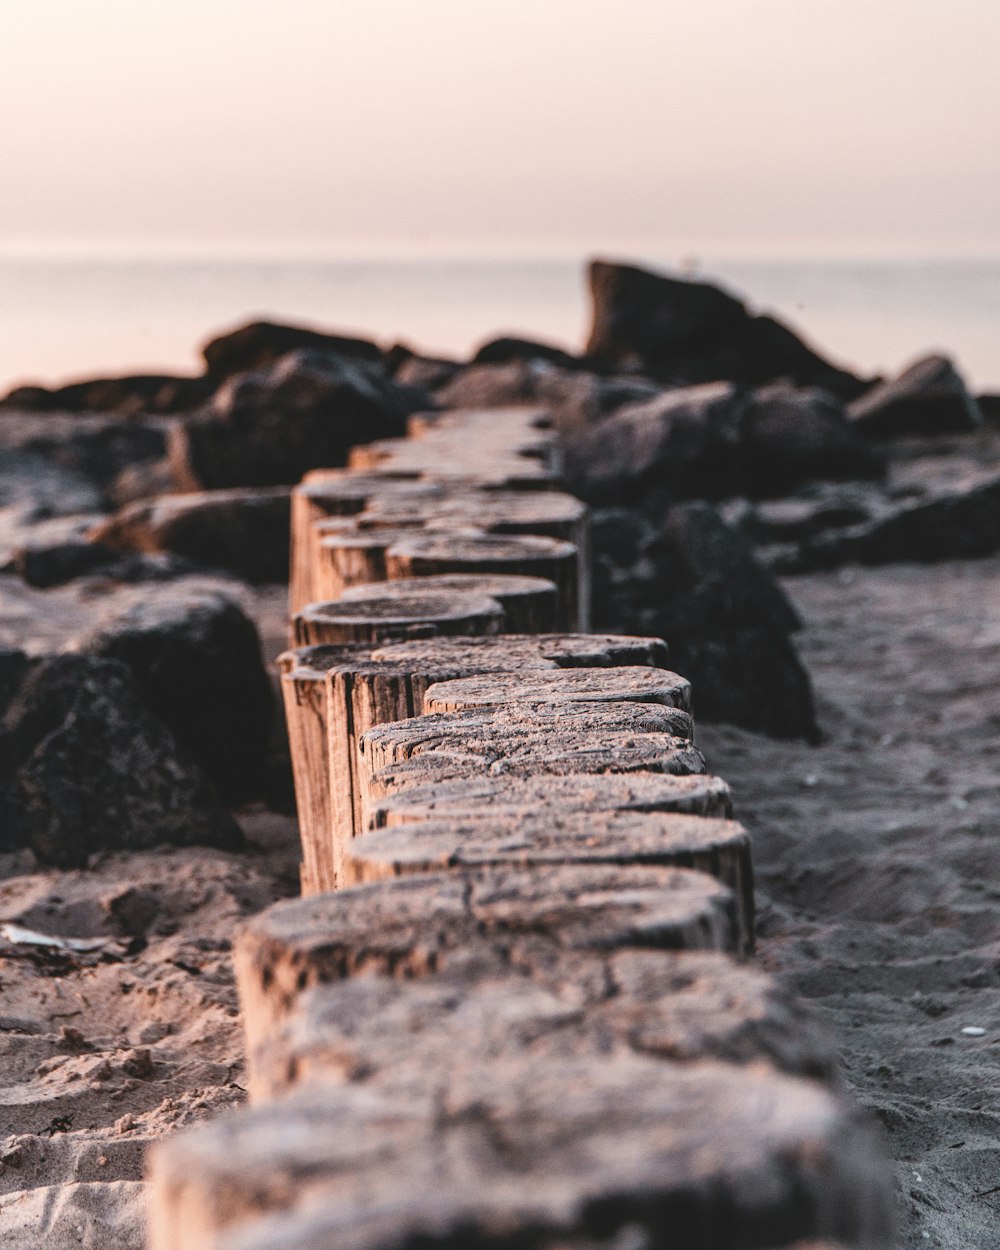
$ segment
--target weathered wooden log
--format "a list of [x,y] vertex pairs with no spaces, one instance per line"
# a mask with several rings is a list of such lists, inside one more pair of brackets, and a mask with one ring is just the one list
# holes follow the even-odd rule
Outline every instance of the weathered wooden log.
[[754,949],[754,895],[750,837],[742,826],[732,821],[665,813],[538,813],[468,820],[444,820],[400,825],[360,834],[347,849],[345,857],[345,885],[364,884],[414,873],[507,866],[529,869],[543,865],[647,865],[690,868],[713,876],[731,891],[735,900],[741,949]]
[[750,1250],[810,1237],[835,1238],[867,1250],[888,1250],[893,1244],[894,1184],[873,1128],[851,1105],[818,1083],[776,1073],[766,1065],[673,1064],[627,1053],[547,1060],[519,1056],[486,1064],[472,1060],[428,1071],[415,1038],[413,1057],[392,1085],[313,1087],[168,1139],[153,1151],[150,1189],[152,1250],[411,1250],[416,1247],[548,1250],[566,1244],[658,1247],[673,1250]]
[[705,760],[689,740],[654,732],[617,731],[606,729],[593,734],[553,729],[514,737],[506,739],[506,754],[498,746],[479,752],[462,752],[454,741],[451,749],[419,753],[412,758],[368,772],[362,746],[358,783],[362,800],[362,829],[370,823],[370,814],[387,797],[403,794],[411,787],[483,777],[526,778],[578,775],[612,775],[646,773],[684,776],[705,773]]
[[549,635],[517,637],[506,635],[500,640],[447,638],[387,645],[379,649],[375,658],[388,662],[436,665],[466,669],[466,675],[519,669],[616,668],[621,666],[666,668],[668,663],[668,646],[661,638],[625,635],[567,633],[554,633]]
[[476,527],[486,533],[500,535],[524,535],[548,537],[570,542],[577,548],[579,596],[582,607],[586,610],[590,597],[590,535],[589,512],[584,504],[571,495],[554,491],[464,490],[456,489],[436,498],[425,500],[397,495],[374,500],[371,508],[361,518],[371,522],[421,524],[430,530]]
[[443,484],[411,478],[393,478],[387,475],[369,476],[343,469],[312,471],[291,493],[291,568],[289,604],[291,613],[317,598],[313,577],[317,539],[314,529],[316,523],[328,518],[353,516],[362,512],[376,499],[402,498],[427,500],[445,493]]
[[[318,535],[312,584],[320,600],[327,601],[338,599],[348,587],[386,581],[399,575],[388,571],[387,553],[401,540],[424,536],[423,530],[410,525],[396,526],[344,527],[341,522],[321,522],[315,527]],[[485,537],[482,531],[469,529],[468,538]]]
[[[554,583],[543,578],[496,574],[452,574],[420,578],[420,590],[426,592],[450,592],[483,594],[497,600],[504,609],[504,632],[516,634],[554,632],[557,627],[559,606],[557,589]],[[341,602],[350,602],[376,593],[386,597],[413,594],[413,578],[399,581],[387,581],[349,587],[340,597]]]
[[445,634],[464,636],[497,636],[504,626],[503,608],[496,600],[481,594],[450,592],[425,592],[412,581],[410,595],[372,596],[349,601],[342,600],[307,605],[294,618],[294,641],[297,646],[358,642],[372,643]]
[[300,1084],[390,1079],[412,1058],[415,1037],[430,1071],[440,1071],[465,1056],[490,1060],[526,1054],[549,1059],[627,1050],[674,1062],[691,1062],[712,1058],[740,1064],[764,1061],[785,1072],[840,1087],[840,1070],[834,1038],[818,1019],[772,977],[751,966],[714,953],[643,951],[586,952],[558,951],[546,945],[521,947],[517,966],[505,962],[483,944],[474,944],[437,973],[413,981],[374,975],[325,984],[306,993],[283,1024],[265,1039],[251,1060],[251,1100],[284,1097]]
[[658,733],[692,741],[694,725],[688,713],[658,704],[626,702],[595,706],[578,702],[549,702],[526,705],[502,703],[453,713],[431,714],[375,727],[364,734],[358,745],[365,767],[372,772],[430,752],[469,754],[497,759],[520,753],[526,738],[555,731],[569,731],[586,734],[629,732],[633,734]]
[[487,436],[495,439],[498,446],[508,448],[526,439],[537,440],[543,438],[547,445],[553,441],[551,415],[548,409],[537,405],[509,405],[502,408],[455,408],[411,414],[407,422],[407,436],[412,439],[417,438],[466,435],[471,431],[477,431],[480,437]]
[[[297,741],[307,737],[310,745],[292,754],[304,865],[317,864],[316,873],[303,872],[303,891],[335,889],[337,864],[345,842],[362,827],[357,744],[362,733],[376,725],[419,715],[425,690],[436,681],[501,669],[554,669],[583,662],[593,666],[664,664],[667,650],[661,640],[626,636],[576,635],[504,636],[497,638],[439,638],[367,648],[358,646],[318,647],[286,653],[280,658],[290,736]],[[322,682],[327,697],[321,707],[315,685]]]
[[234,945],[234,961],[249,1055],[286,1018],[305,988],[365,972],[417,977],[445,966],[451,954],[482,938],[514,961],[521,941],[550,941],[562,948],[602,950],[631,947],[742,952],[734,898],[729,890],[706,874],[676,868],[598,864],[536,867],[528,870],[506,867],[419,874],[276,904],[240,927]]
[[540,576],[556,583],[559,595],[561,628],[580,629],[579,621],[587,616],[581,606],[577,549],[571,544],[560,540],[540,537],[487,535],[474,537],[453,533],[429,533],[404,538],[388,548],[385,555],[386,576],[390,579],[408,578],[453,573],[491,573]]
[[508,672],[487,676],[475,675],[438,684],[429,688],[425,694],[423,708],[425,714],[463,711],[502,703],[519,704],[539,704],[550,700],[563,703],[579,702],[601,706],[623,702],[660,704],[690,712],[692,688],[687,680],[668,670],[625,666],[610,671],[603,669],[577,669],[554,672]]
[[381,828],[409,822],[441,819],[471,821],[534,811],[583,812],[663,812],[728,818],[733,814],[729,787],[720,778],[707,775],[677,776],[637,773],[633,774],[528,778],[487,777],[412,787],[374,803],[369,817],[372,828]]
[[471,449],[441,440],[421,440],[410,444],[389,440],[354,448],[349,457],[349,467],[369,475],[414,476],[444,483],[456,483],[472,487],[512,489],[557,489],[561,484],[561,472],[538,459],[489,448]]

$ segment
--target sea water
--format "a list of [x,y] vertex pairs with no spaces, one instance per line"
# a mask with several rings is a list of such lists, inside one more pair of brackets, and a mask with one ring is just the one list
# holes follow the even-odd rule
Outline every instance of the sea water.
[[[272,257],[0,255],[0,391],[25,380],[53,384],[80,377],[142,371],[197,372],[198,345],[209,336],[251,318],[287,319],[371,336],[386,344],[402,341],[429,353],[464,356],[480,342],[499,333],[519,333],[578,349],[585,343],[589,315],[584,258]],[[918,355],[937,349],[953,355],[974,388],[1000,390],[1000,258],[839,260],[704,257],[678,265],[676,258],[649,255],[629,259],[677,273],[721,282],[759,310],[782,316],[830,358],[868,374],[893,372]]]

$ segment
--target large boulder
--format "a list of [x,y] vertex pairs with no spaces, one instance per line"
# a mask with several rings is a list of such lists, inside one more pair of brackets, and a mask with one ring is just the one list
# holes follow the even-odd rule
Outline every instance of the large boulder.
[[619,407],[611,416],[590,426],[568,430],[567,467],[572,487],[590,503],[661,509],[668,501],[692,498],[720,499],[739,494],[754,498],[779,495],[809,480],[878,477],[884,471],[883,457],[852,429],[837,398],[818,388],[797,388],[783,382],[749,391],[732,383],[721,382],[658,391],[650,398]]
[[955,433],[974,429],[982,423],[982,417],[978,405],[955,366],[946,356],[932,355],[915,361],[894,378],[877,384],[850,405],[848,413],[857,430],[871,438],[889,438],[898,436]]
[[661,392],[650,399],[621,407],[613,415],[576,434],[566,448],[567,475],[572,489],[593,505],[643,507],[656,511],[672,500],[696,497],[717,499],[740,493],[742,474],[740,459],[743,420],[751,401],[745,392],[730,382],[719,382]]
[[170,450],[177,485],[188,490],[295,484],[309,469],[343,465],[352,445],[405,434],[407,416],[417,405],[413,393],[393,383],[381,366],[325,351],[294,351],[266,368],[233,376],[219,388],[206,412],[178,423],[172,431]]
[[81,655],[61,655],[42,662],[29,675],[5,717],[0,738],[0,803],[4,816],[3,844],[8,847],[28,845],[43,862],[62,868],[84,868],[91,854],[103,850],[143,850],[165,842],[177,845],[206,844],[235,850],[242,845],[242,834],[204,774],[180,748],[170,730],[142,704],[127,667],[117,662]]
[[290,352],[313,349],[337,354],[341,357],[375,363],[380,362],[382,354],[378,346],[369,340],[322,331],[309,327],[260,321],[255,321],[226,332],[208,341],[201,349],[208,373],[216,383],[234,374],[264,368]]
[[846,416],[842,403],[828,392],[816,387],[797,388],[783,382],[755,389],[743,418],[740,459],[744,474],[744,492],[751,497],[779,496],[807,481],[877,478],[885,472],[884,457],[860,436]]
[[252,583],[287,582],[289,569],[290,519],[290,489],[285,486],[170,495],[132,503],[90,531],[93,542],[118,552],[145,553],[170,553],[194,564],[230,573]]
[[637,370],[678,385],[724,380],[756,385],[783,378],[803,386],[820,386],[844,398],[855,398],[865,387],[855,375],[824,360],[787,327],[771,317],[753,315],[741,300],[712,284],[674,278],[624,264],[598,260],[591,263],[589,274],[594,316],[586,353],[604,366]]
[[623,510],[594,514],[594,625],[596,629],[660,635],[669,641],[672,667],[691,681],[696,694],[695,714],[701,720],[726,722],[777,737],[816,741],[819,736],[810,680],[799,659],[790,635],[799,625],[797,614],[771,573],[757,559],[747,538],[724,523],[711,505],[696,502],[672,506],[656,524],[647,516]]
[[232,597],[220,589],[205,585],[178,583],[161,589],[150,587],[128,596],[103,620],[75,642],[78,649],[99,657],[121,661],[129,668],[143,703],[171,729],[181,747],[208,775],[228,802],[236,804],[262,796],[268,785],[268,756],[275,709],[272,687],[262,661],[260,641],[255,626]]

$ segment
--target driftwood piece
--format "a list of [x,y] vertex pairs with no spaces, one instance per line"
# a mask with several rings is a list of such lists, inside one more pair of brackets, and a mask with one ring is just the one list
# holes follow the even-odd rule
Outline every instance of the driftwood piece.
[[427,533],[403,537],[385,552],[385,571],[390,580],[453,573],[492,573],[537,576],[553,581],[558,587],[560,611],[560,627],[566,629],[583,629],[580,623],[587,615],[580,597],[577,549],[570,543],[555,539],[520,535],[487,535],[475,537],[457,533]]
[[720,778],[707,775],[675,776],[636,773],[621,775],[580,775],[531,778],[481,777],[467,780],[409,787],[399,794],[385,798],[372,805],[371,827],[378,828],[417,821],[444,819],[470,821],[536,811],[581,812],[663,812],[728,818],[733,814],[729,787]]
[[608,864],[623,866],[647,865],[691,868],[709,874],[727,886],[735,897],[742,948],[753,948],[754,910],[753,877],[750,836],[740,824],[726,820],[666,813],[564,813],[556,811],[468,821],[448,820],[406,824],[363,833],[352,842],[346,854],[346,875],[348,884],[372,882],[415,873],[460,869],[477,869],[500,865],[530,869],[538,866]]
[[302,646],[357,642],[378,642],[444,634],[464,636],[497,636],[504,626],[503,608],[496,600],[482,594],[444,591],[427,592],[412,583],[410,595],[378,596],[311,604],[296,614],[293,624],[295,645]]
[[282,1101],[263,1104],[168,1140],[153,1151],[150,1189],[152,1250],[411,1250],[415,1247],[551,1250],[568,1244],[667,1247],[671,1250],[749,1250],[811,1237],[835,1238],[871,1250],[889,1250],[893,1243],[894,1186],[873,1128],[843,1100],[817,1083],[776,1073],[765,1065],[673,1064],[627,1053],[552,1060],[521,1057],[427,1069],[415,1039],[413,1057],[391,1091],[352,1085],[306,1089]]
[[[554,632],[557,626],[559,608],[557,588],[554,583],[544,578],[498,574],[450,574],[420,578],[420,590],[426,592],[478,593],[496,599],[504,609],[504,632],[516,634]],[[376,594],[387,597],[413,594],[413,578],[349,587],[340,597],[340,602],[350,602]]]
[[376,972],[414,978],[445,967],[451,954],[477,940],[488,940],[496,951],[515,961],[521,941],[547,941],[567,949],[602,950],[630,947],[730,951],[742,950],[735,901],[729,890],[705,874],[684,869],[607,865],[498,868],[416,875],[278,904],[253,918],[239,930],[234,945],[234,961],[249,1055],[285,1020],[303,992],[319,983]]
[[515,967],[497,958],[485,944],[473,944],[439,973],[408,981],[378,975],[325,984],[303,995],[297,1007],[251,1058],[251,1100],[282,1097],[304,1083],[378,1082],[389,1084],[412,1055],[415,1037],[430,1071],[440,1070],[453,1063],[524,1055],[567,1058],[625,1050],[677,1063],[713,1058],[741,1064],[764,1061],[785,1072],[818,1080],[836,1089],[841,1083],[834,1037],[794,996],[761,970],[715,953],[626,951],[580,953],[524,944]]
[[[320,646],[288,652],[280,658],[290,739],[304,866],[303,891],[331,890],[337,885],[336,866],[344,844],[361,826],[361,797],[357,741],[370,727],[419,715],[425,690],[435,682],[475,673],[511,669],[550,669],[574,665],[664,664],[667,650],[661,640],[626,636],[578,635],[504,636],[497,638],[437,638],[376,647]],[[326,699],[319,698],[317,684],[322,684]]]

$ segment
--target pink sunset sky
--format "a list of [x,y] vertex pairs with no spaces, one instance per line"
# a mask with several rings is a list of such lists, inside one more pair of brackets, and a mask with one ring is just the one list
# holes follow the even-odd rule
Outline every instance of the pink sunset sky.
[[0,207],[0,249],[107,248],[506,249],[683,247],[823,251],[1000,251],[1000,3],[990,0],[342,0],[3,0],[0,89],[4,178]]

